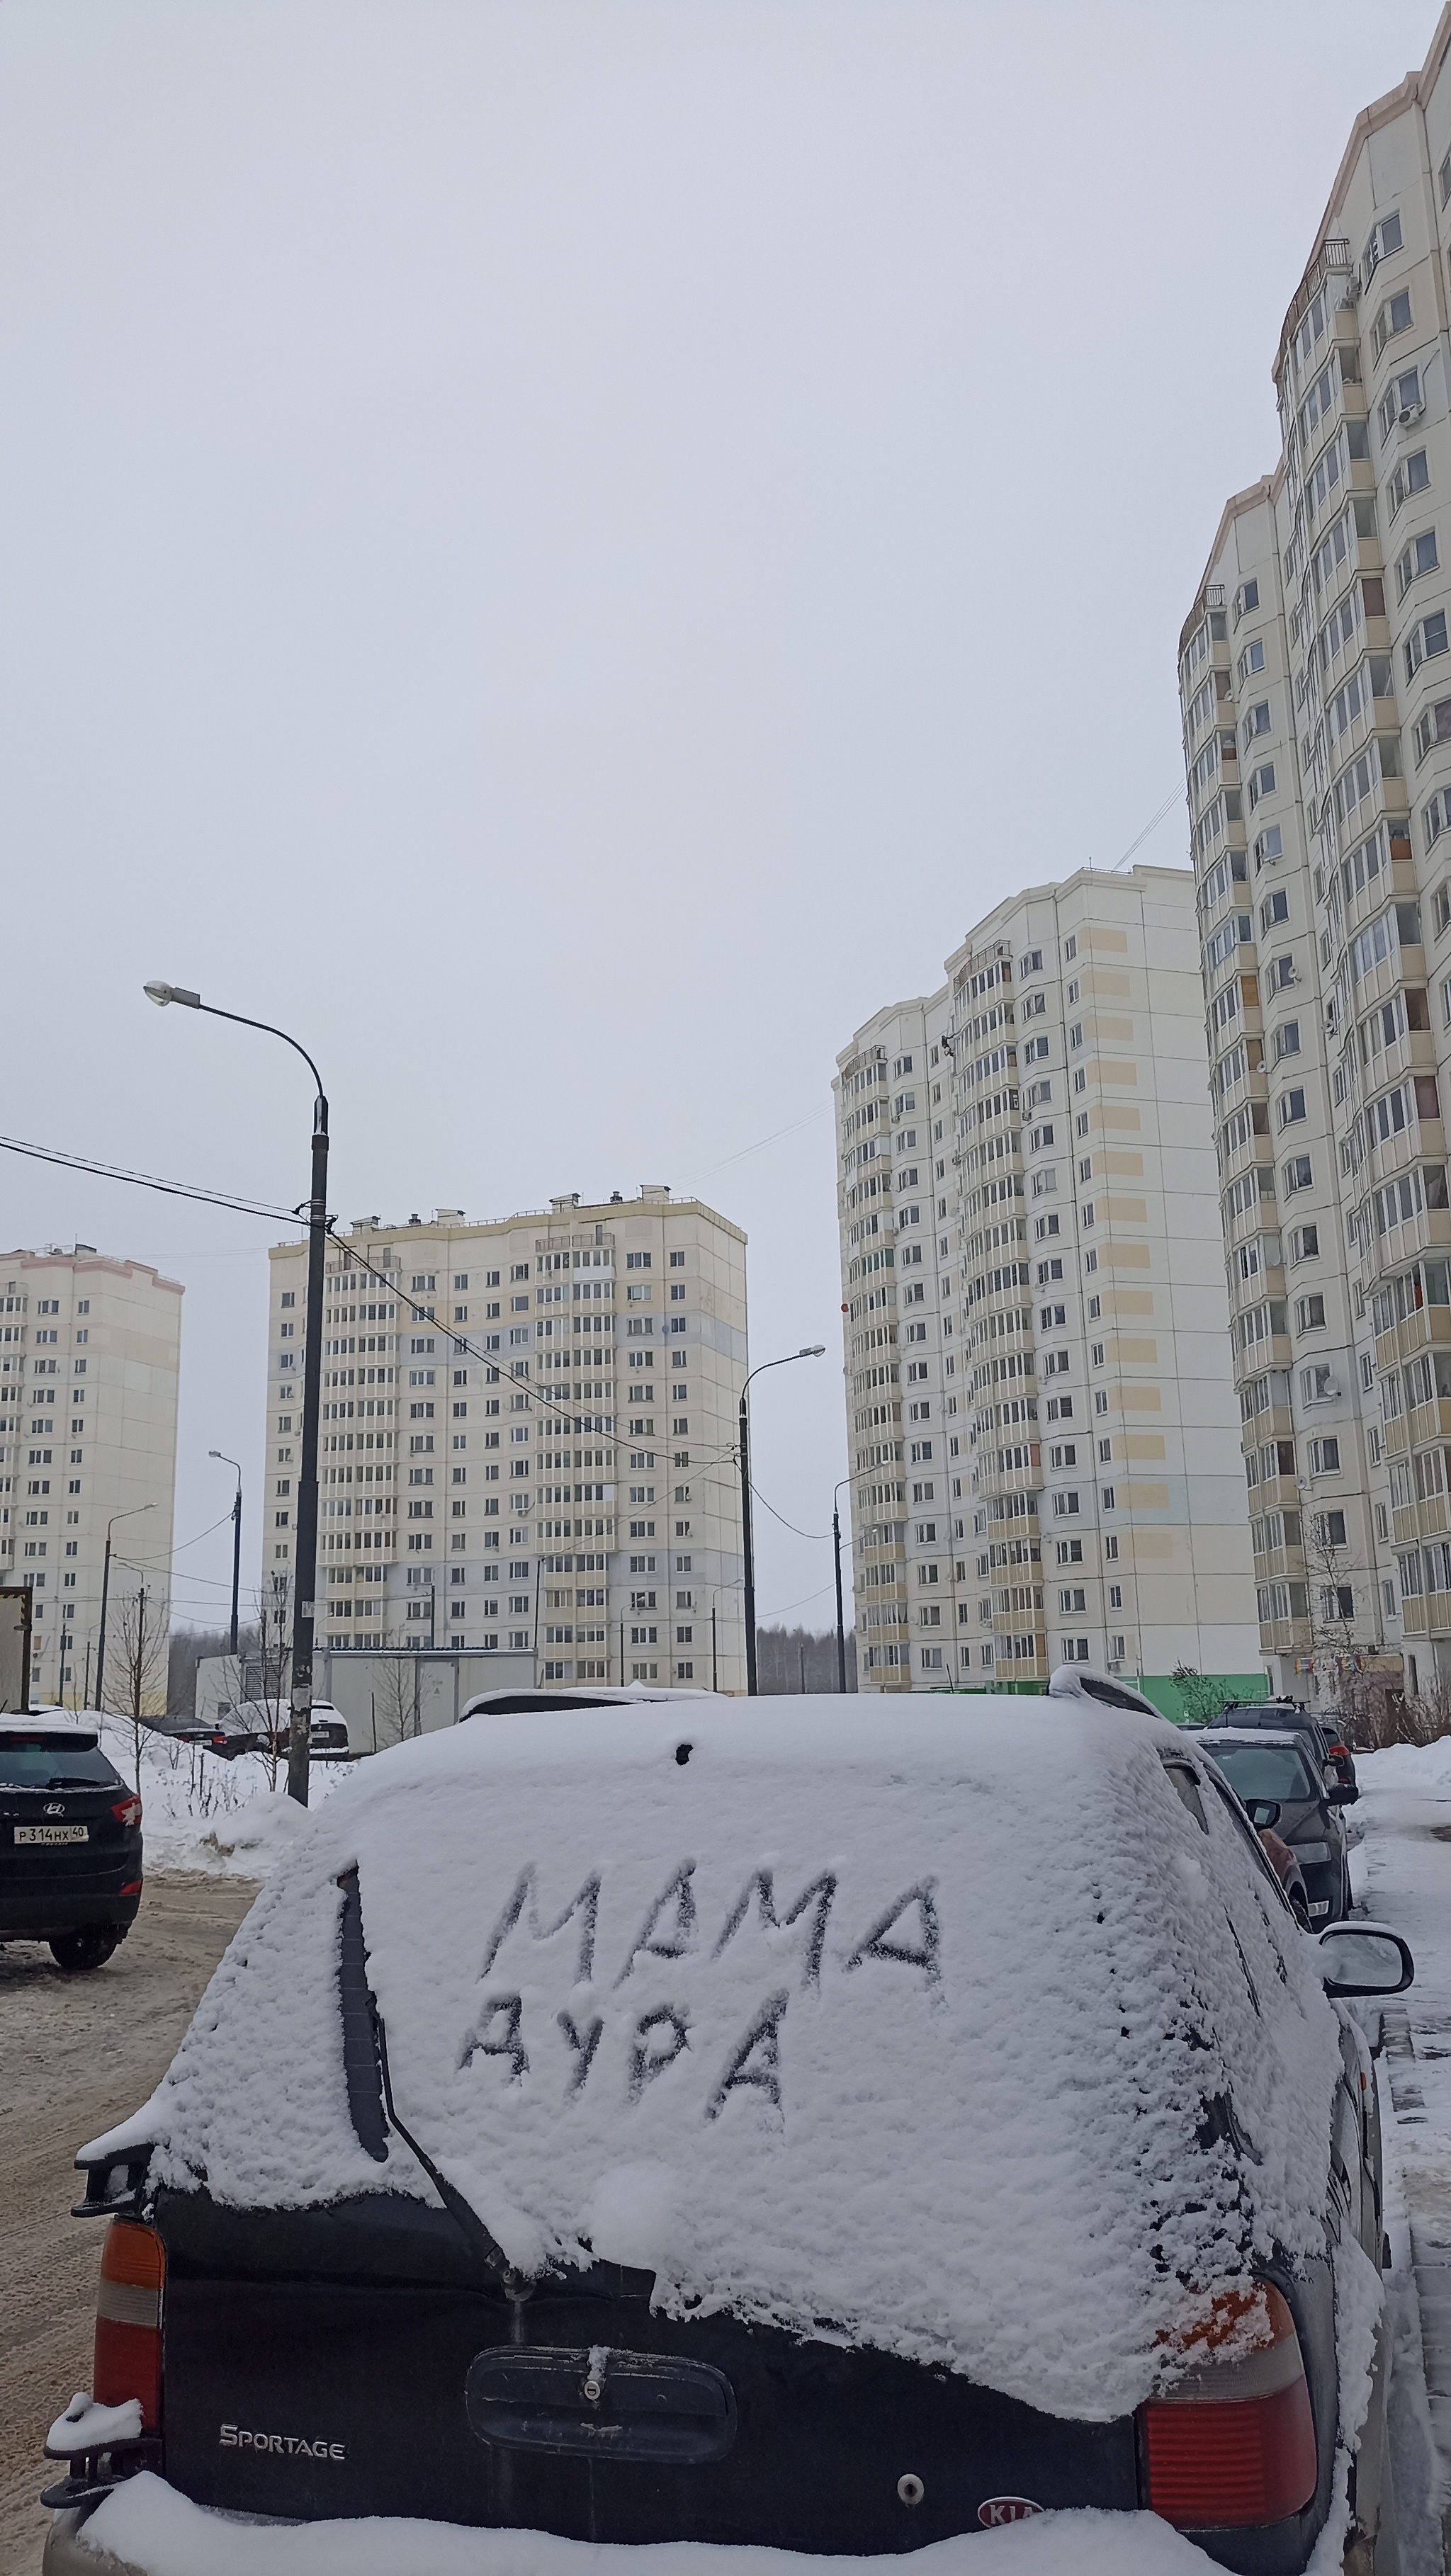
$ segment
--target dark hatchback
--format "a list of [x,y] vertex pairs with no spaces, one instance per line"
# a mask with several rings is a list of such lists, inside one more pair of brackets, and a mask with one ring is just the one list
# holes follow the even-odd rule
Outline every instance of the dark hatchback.
[[[1154,2509],[1229,2569],[1302,2571],[1330,2509],[1339,2413],[1333,2280],[1341,2246],[1382,2251],[1381,2162],[1371,2064],[1349,2016],[1323,1996],[1397,1992],[1412,1973],[1405,1947],[1378,1927],[1341,1927],[1317,1951],[1303,1941],[1241,1807],[1210,1764],[1160,1720],[1090,1719],[1083,1774],[1097,1807],[1138,1975],[1179,1996],[1180,1969],[1215,1988],[1237,2040],[1185,2043],[1193,2094],[1185,2127],[1151,2069],[1152,2037],[1123,2054],[1122,2128],[1084,2154],[1074,2078],[1050,2048],[1010,2054],[1029,2102],[1073,2140],[1061,2186],[1106,2209],[1150,2102],[1182,2170],[1157,2157],[1145,2242],[1160,2234],[1159,2196],[1196,2211],[1227,2181],[1249,2202],[1266,2167],[1250,2133],[1289,2067],[1326,2077],[1326,2130],[1295,2147],[1299,2255],[1225,2259],[1219,2221],[1207,2231],[1209,2278],[1183,2288],[1182,2368],[1140,2403],[1077,2413],[844,2330],[840,2244],[856,2223],[838,2191],[814,2318],[772,2322],[733,2293],[666,2305],[654,2270],[564,2254],[516,2272],[447,2165],[439,2100],[416,2107],[407,2016],[513,1961],[464,2058],[491,2090],[565,2141],[583,2122],[627,2159],[637,2116],[671,2078],[705,2084],[711,1981],[732,1972],[751,1996],[755,1957],[793,1984],[756,2017],[705,2111],[673,2114],[697,2204],[747,2160],[744,2225],[788,2265],[792,2135],[776,2081],[857,2086],[897,2035],[928,2096],[911,2113],[919,2161],[946,2132],[932,2108],[992,2080],[968,2039],[997,1976],[1020,2016],[1062,1976],[1097,2036],[1121,2037],[1120,1949],[1085,1870],[1071,1928],[1023,1899],[1024,1942],[992,1943],[1001,1910],[947,1863],[965,1844],[1022,1846],[1046,1776],[1082,1747],[1077,1713],[1016,1700],[974,1760],[971,1798],[940,1796],[935,1764],[958,1762],[958,1715],[913,1714],[914,1749],[896,1712],[853,1769],[836,1751],[837,1705],[821,1702],[821,1762],[776,1763],[771,1830],[802,1837],[776,1895],[795,1892],[815,1831],[895,1892],[904,1856],[951,1818],[940,1875],[908,1887],[853,1946],[829,1931],[836,1867],[777,1914],[769,1872],[751,1877],[767,1726],[701,1699],[622,1712],[611,1743],[643,1821],[631,1855],[617,1805],[610,1830],[625,1966],[584,1985],[612,1903],[608,1868],[579,1882],[613,1786],[593,1742],[600,1713],[557,1717],[542,1761],[527,1717],[516,1722],[515,1778],[497,1772],[493,1729],[424,1739],[371,1762],[292,1855],[291,1881],[316,1892],[318,1937],[238,1940],[193,2027],[177,2125],[161,2100],[82,2153],[88,2212],[105,2218],[93,2385],[97,2409],[136,2404],[134,2433],[104,2417],[58,2442],[46,2576],[82,2576],[98,2551],[149,2568],[138,2529],[122,2520],[128,2479],[150,2468],[199,2506],[284,2522],[393,2515],[629,2544],[690,2539],[849,2555],[900,2553],[1053,2508]],[[1380,2375],[1353,2469],[1364,2569],[1380,2568],[1383,2390]],[[271,2174],[327,2149],[350,2179],[331,2196],[289,2207],[245,2179],[255,2139]],[[638,1906],[677,1811],[690,1846],[666,1917]],[[1026,2273],[1046,2215],[1013,2175],[982,2242],[1022,2229]],[[648,1954],[655,1976],[692,1980],[689,2011],[611,2001]],[[572,1904],[553,1922],[534,1869],[497,1861],[540,1830]],[[421,1917],[454,1874],[470,1934],[459,1962]],[[250,2067],[268,2064],[295,2135],[255,2122]],[[413,1789],[429,1803],[419,1874],[397,1868]],[[871,2120],[847,2117],[848,2182],[878,2168]],[[1221,1946],[1199,1952],[1200,1887],[1225,1905]],[[531,2021],[559,1943],[567,2008]],[[971,1975],[935,1977],[938,1889],[944,1958],[971,1960]],[[938,2176],[975,2171],[970,2123]],[[1152,2282],[1126,2237],[1111,2277]],[[209,2100],[205,2162],[182,2102]],[[811,2227],[834,2187],[803,2174]],[[923,1783],[910,1810],[887,1796],[910,1775]],[[158,2125],[168,2123],[167,2180],[155,2168]],[[528,2155],[498,2146],[526,2190]],[[624,2161],[635,2194],[659,2169]]]
[[1359,1794],[1335,1779],[1329,1765],[1318,1762],[1316,1746],[1304,1732],[1224,1729],[1205,1733],[1200,1742],[1257,1822],[1266,1821],[1263,1811],[1270,1803],[1278,1808],[1273,1827],[1293,1853],[1304,1879],[1311,1924],[1318,1929],[1349,1914],[1352,1901],[1342,1807]]
[[72,1973],[98,1968],[110,1957],[135,1920],[142,1892],[142,1804],[103,1752],[95,1728],[64,1719],[0,1717],[0,1942],[47,1942],[59,1968]]

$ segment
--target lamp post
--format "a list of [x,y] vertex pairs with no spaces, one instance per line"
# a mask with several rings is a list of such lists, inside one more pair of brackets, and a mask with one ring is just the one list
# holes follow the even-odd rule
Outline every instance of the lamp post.
[[832,1530],[834,1553],[838,1679],[839,1694],[845,1695],[847,1686],[844,1623],[840,1520],[837,1498],[844,1485],[850,1485],[851,1475],[837,1482],[833,1495]]
[[318,1451],[325,1246],[327,1232],[328,1106],[315,1063],[299,1042],[277,1027],[203,1003],[197,992],[152,980],[143,989],[160,1008],[173,1002],[278,1037],[304,1059],[316,1085],[312,1133],[311,1194],[307,1204],[308,1248],[301,1452],[294,1565],[294,1613],[287,1793],[304,1806],[308,1805],[311,1710],[312,1705],[318,1505]]
[[825,1345],[806,1346],[748,1372],[743,1382],[739,1403],[739,1450],[743,1527],[744,1600],[746,1639],[747,1691],[749,1696],[758,1696],[757,1653],[755,1623],[755,1595],[747,1391],[754,1376],[806,1357],[824,1355]]
[[232,1511],[233,1529],[233,1559],[229,1654],[235,1659],[238,1652],[239,1583],[242,1505],[242,1471],[239,1463],[222,1453],[213,1449],[208,1453],[210,1457],[234,1466],[238,1478]]
[[103,1575],[97,1655],[96,1706],[98,1713],[104,1713],[104,1665],[108,1608],[109,1578],[112,1549],[111,1532],[117,1520],[148,1511],[155,1507],[151,1502],[113,1514],[108,1522],[103,1562]]

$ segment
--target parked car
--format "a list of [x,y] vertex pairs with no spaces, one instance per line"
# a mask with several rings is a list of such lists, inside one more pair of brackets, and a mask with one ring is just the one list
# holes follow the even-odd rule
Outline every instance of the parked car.
[[1358,1793],[1358,1784],[1353,1754],[1338,1719],[1314,1715],[1293,1702],[1280,1700],[1257,1703],[1231,1703],[1206,1722],[1210,1733],[1226,1728],[1241,1731],[1252,1729],[1301,1732],[1313,1740],[1319,1762],[1331,1765],[1339,1782]]
[[[1352,2238],[1379,2266],[1383,2229],[1375,2086],[1364,2041],[1335,1997],[1400,1991],[1412,1974],[1404,1943],[1376,1925],[1302,1934],[1238,1799],[1194,1739],[1155,1716],[1077,1698],[872,1701],[719,1702],[705,1696],[448,1728],[383,1752],[318,1809],[225,1958],[169,2073],[141,2112],[81,2151],[87,2207],[105,2220],[92,2394],[53,2426],[47,2576],[88,2576],[100,2554],[152,2576],[156,2473],[201,2509],[276,2524],[399,2516],[637,2545],[678,2539],[885,2556],[1052,2508],[1153,2509],[1230,2569],[1303,2571],[1344,2483],[1335,2280]],[[1364,2568],[1385,2575],[1383,2359],[1358,2437],[1354,2487]]]
[[23,1940],[47,1942],[58,1966],[69,1974],[94,1969],[110,1957],[134,1922],[143,1889],[142,1804],[103,1752],[95,1726],[63,1714],[0,1716],[0,1944]]
[[1270,1801],[1279,1809],[1276,1817],[1257,1819],[1275,1829],[1292,1851],[1302,1872],[1312,1925],[1338,1921],[1349,1912],[1352,1903],[1346,1834],[1341,1809],[1359,1793],[1348,1789],[1317,1761],[1315,1746],[1303,1730],[1219,1729],[1204,1734],[1200,1744],[1253,1815]]

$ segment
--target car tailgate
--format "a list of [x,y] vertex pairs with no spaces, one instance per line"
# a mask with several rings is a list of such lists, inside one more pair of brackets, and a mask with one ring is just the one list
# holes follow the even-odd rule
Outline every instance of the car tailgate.
[[199,2503],[286,2517],[410,2515],[627,2542],[691,2538],[854,2554],[907,2549],[1002,2518],[1010,2502],[1136,2509],[1139,2499],[1134,2423],[1056,2419],[939,2368],[848,2345],[825,2325],[818,2343],[719,2314],[683,2320],[650,2313],[651,2275],[608,2265],[543,2281],[515,2302],[476,2263],[448,2217],[398,2195],[372,2195],[305,2212],[224,2210],[202,2193],[163,2195],[156,2221],[167,2243],[163,2422],[166,2476]]

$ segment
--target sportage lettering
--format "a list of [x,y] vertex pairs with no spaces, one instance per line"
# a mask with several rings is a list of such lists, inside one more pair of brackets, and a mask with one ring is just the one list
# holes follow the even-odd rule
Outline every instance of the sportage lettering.
[[311,2443],[304,2437],[258,2432],[223,2422],[220,2428],[219,2443],[221,2447],[251,2448],[255,2451],[341,2462],[346,2461],[346,2445],[320,2438]]

